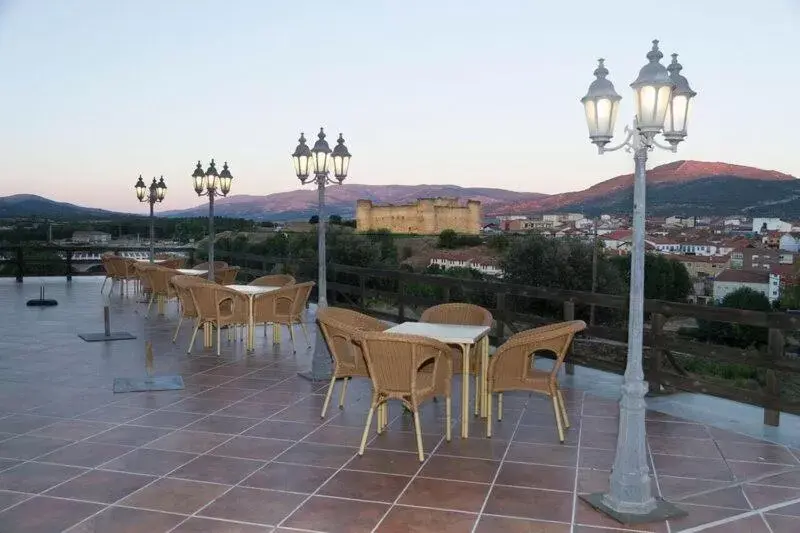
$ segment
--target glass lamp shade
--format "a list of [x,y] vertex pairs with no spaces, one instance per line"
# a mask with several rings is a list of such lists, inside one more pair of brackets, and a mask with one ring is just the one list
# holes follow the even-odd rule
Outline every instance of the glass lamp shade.
[[223,170],[219,175],[218,180],[219,190],[224,197],[230,192],[231,184],[233,177],[229,170],[227,162],[225,162],[223,166]]
[[663,133],[664,137],[670,144],[675,145],[684,140],[687,134],[687,124],[693,100],[697,93],[693,91],[690,87],[687,79],[680,74],[682,67],[677,60],[678,54],[672,54],[672,61],[668,68],[674,86],[671,100],[668,106],[664,126]]
[[158,202],[162,202],[164,200],[167,188],[166,183],[165,185],[163,175],[159,180],[157,184],[156,195]]
[[326,136],[322,127],[319,132],[318,139],[311,150],[312,156],[313,168],[314,174],[323,174],[327,172],[329,168],[328,165],[330,164],[329,157],[331,150],[325,138]]
[[292,155],[292,157],[296,175],[301,181],[305,181],[309,175],[309,165],[312,155],[310,150],[306,143],[306,140],[302,132],[299,139],[299,143]]
[[219,175],[216,169],[215,162],[213,158],[210,164],[205,173],[206,182],[206,186],[209,191],[213,190],[217,191],[219,187]]
[[199,160],[196,167],[192,175],[193,181],[193,185],[195,190],[198,195],[202,195],[206,189],[206,177]]
[[658,48],[658,40],[654,40],[652,49],[647,55],[649,62],[640,71],[638,78],[631,84],[634,94],[637,126],[640,131],[657,133],[663,128],[668,106],[671,100],[673,85],[667,70],[659,61],[664,56]]
[[340,183],[347,177],[351,155],[344,144],[344,140],[341,132],[337,141],[337,146],[333,149],[332,156],[333,171],[334,175]]
[[135,190],[137,198],[140,202],[145,200],[147,192],[147,188],[143,181],[141,175],[135,185]]
[[600,58],[598,62],[598,66],[594,73],[596,78],[590,85],[588,92],[581,100],[584,107],[590,139],[595,144],[601,147],[608,143],[613,138],[614,128],[618,112],[621,96],[616,92],[612,82],[605,78],[609,72],[604,65],[604,59]]

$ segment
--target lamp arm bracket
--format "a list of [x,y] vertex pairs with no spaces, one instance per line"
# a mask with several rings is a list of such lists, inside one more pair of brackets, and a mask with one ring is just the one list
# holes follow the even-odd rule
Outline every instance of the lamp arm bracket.
[[598,151],[601,155],[607,152],[617,151],[624,148],[628,151],[633,147],[632,142],[634,134],[634,130],[627,125],[624,130],[626,136],[624,140],[619,144],[615,146],[609,147],[599,146]]
[[654,138],[653,137],[650,141],[652,145],[661,149],[669,152],[676,153],[677,151],[677,144],[671,145],[665,145],[660,143]]

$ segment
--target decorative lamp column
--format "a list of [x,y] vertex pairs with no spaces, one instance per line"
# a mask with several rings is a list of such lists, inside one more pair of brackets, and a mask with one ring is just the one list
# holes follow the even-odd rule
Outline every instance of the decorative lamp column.
[[[592,494],[582,498],[595,508],[626,524],[664,520],[686,514],[675,506],[653,496],[647,449],[645,414],[648,383],[644,380],[643,359],[645,225],[646,154],[656,147],[673,152],[686,135],[686,124],[691,100],[695,95],[680,72],[681,68],[675,54],[669,72],[660,62],[663,56],[655,39],[651,50],[647,55],[648,62],[631,85],[634,92],[635,115],[632,127],[625,127],[626,138],[619,146],[605,148],[612,138],[620,97],[607,77],[608,73],[602,58],[594,73],[596,78],[581,101],[584,105],[591,142],[597,146],[600,154],[624,148],[633,153],[635,169],[634,175],[633,226],[628,326],[628,352],[620,403],[619,433],[608,493]],[[662,131],[669,145],[659,144],[654,137]]]
[[215,242],[214,217],[214,202],[216,196],[226,197],[230,191],[233,177],[229,170],[227,162],[224,163],[222,172],[218,173],[216,168],[214,159],[212,159],[205,173],[199,160],[192,175],[195,192],[200,196],[207,196],[209,200],[209,225],[208,258],[209,267],[208,270],[208,279],[214,282],[214,246]]
[[158,181],[154,177],[151,184],[148,189],[145,184],[141,175],[135,185],[136,196],[140,202],[147,202],[150,208],[149,214],[150,249],[149,253],[150,257],[150,262],[153,263],[155,259],[154,203],[161,203],[164,199],[167,188],[162,175]]
[[[333,151],[329,147],[323,128],[320,128],[317,141],[311,149],[307,146],[304,134],[300,136],[298,145],[292,155],[295,171],[302,184],[315,183],[318,190],[318,225],[317,229],[318,245],[318,309],[327,307],[325,191],[327,185],[336,183],[342,184],[348,174],[351,155],[346,147],[341,132]],[[315,350],[313,356],[310,372],[300,373],[301,376],[314,380],[325,380],[331,377],[331,361],[322,333],[316,328]],[[329,174],[333,166],[333,179]]]

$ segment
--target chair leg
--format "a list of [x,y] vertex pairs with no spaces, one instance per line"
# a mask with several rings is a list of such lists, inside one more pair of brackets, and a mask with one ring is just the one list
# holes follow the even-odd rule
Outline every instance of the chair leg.
[[503,393],[501,392],[502,393],[498,393],[498,421],[502,421],[503,403]]
[[221,354],[221,328],[219,324],[218,323],[216,327],[217,333],[217,355],[220,356]]
[[487,438],[491,438],[492,434],[492,407],[493,395],[491,392],[487,392],[486,398],[487,402],[487,423],[486,434]]
[[370,408],[368,414],[366,424],[363,432],[361,441],[358,453],[359,456],[363,456],[366,444],[367,438],[371,424],[373,415],[375,410],[375,405],[373,404]]
[[376,432],[378,435],[382,434],[385,427],[384,422],[384,418],[386,414],[386,403],[378,405],[377,410]]
[[479,415],[480,403],[480,378],[479,373],[476,372],[475,376],[474,391],[475,389],[474,406],[474,415],[477,416]]
[[183,320],[183,316],[181,315],[173,337],[172,342],[175,343]]
[[424,456],[422,440],[420,419],[419,415],[419,411],[415,409],[414,414],[414,420],[416,439],[418,454],[420,462],[424,462]]
[[151,297],[150,297],[148,305],[146,310],[145,317],[145,318],[149,318],[149,313],[152,306],[153,302],[155,298],[155,294],[153,293],[151,293]]
[[323,405],[321,413],[321,418],[324,418],[326,414],[329,405],[333,390],[335,385],[336,377],[335,372],[331,378],[330,382]]
[[568,416],[566,410],[562,394],[560,389],[557,389],[557,394],[562,418],[565,428],[570,428],[570,424]]
[[187,354],[191,354],[191,351],[193,346],[195,342],[196,336],[199,330],[201,323],[199,319],[197,321],[191,337],[190,342],[187,348]]
[[561,419],[558,401],[557,395],[551,395],[554,411],[560,443],[564,444],[565,437]]
[[102,294],[106,284],[109,278],[107,276],[104,280],[100,290],[101,294]]
[[293,353],[297,353],[296,352],[294,337],[294,329],[292,324],[290,323],[288,327],[289,331],[292,349]]
[[303,322],[299,322],[299,324],[303,333],[304,337],[309,348],[311,347],[310,339],[306,326]]
[[349,377],[345,377],[343,383],[340,393],[339,406],[340,410],[344,408],[344,404],[347,387],[348,383],[350,379]]
[[452,407],[451,396],[446,396],[445,408],[446,412],[446,441],[449,442],[451,441],[452,425]]

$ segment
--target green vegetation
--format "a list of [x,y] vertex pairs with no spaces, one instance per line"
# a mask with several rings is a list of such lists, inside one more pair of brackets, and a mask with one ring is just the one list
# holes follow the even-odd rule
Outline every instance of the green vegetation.
[[449,229],[441,232],[438,239],[438,247],[445,249],[453,249],[472,246],[476,246],[482,244],[481,236],[475,235],[458,234],[453,230]]
[[[744,348],[765,346],[768,341],[768,330],[762,327],[734,324],[723,322],[704,321],[698,321],[698,329],[696,335],[700,340],[726,345]],[[766,295],[748,288],[743,287],[727,295],[718,305],[722,307],[768,312],[773,309]]]

